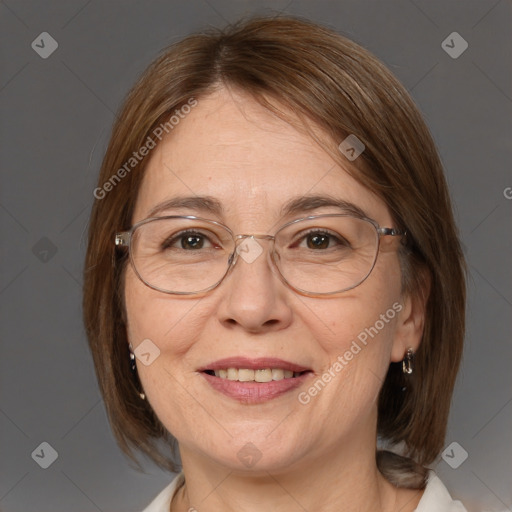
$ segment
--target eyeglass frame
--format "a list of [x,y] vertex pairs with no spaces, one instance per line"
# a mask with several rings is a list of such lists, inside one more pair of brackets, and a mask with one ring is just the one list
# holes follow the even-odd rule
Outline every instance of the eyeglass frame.
[[[136,223],[128,230],[116,232],[114,242],[116,247],[127,248],[131,265],[137,276],[146,286],[159,292],[171,295],[197,295],[209,292],[220,285],[238,262],[238,242],[247,238],[267,240],[272,242],[270,254],[270,259],[281,281],[291,289],[302,295],[314,297],[335,295],[351,290],[362,284],[371,274],[375,266],[380,250],[380,241],[382,236],[407,236],[407,231],[389,227],[382,227],[373,219],[351,213],[343,213],[341,214],[321,214],[304,217],[287,222],[276,230],[274,235],[262,234],[234,234],[229,227],[218,221],[190,215],[176,215],[149,217]],[[374,227],[377,235],[377,246],[375,256],[371,268],[362,280],[350,287],[332,292],[309,292],[296,287],[289,283],[283,275],[275,259],[275,239],[278,233],[289,226],[302,221],[311,220],[324,217],[333,217],[333,216],[354,218],[368,222]],[[177,219],[187,219],[203,221],[217,225],[226,230],[232,237],[234,244],[233,253],[229,255],[227,268],[221,279],[208,288],[194,292],[178,292],[165,290],[150,284],[142,278],[133,260],[133,252],[131,248],[133,233],[141,226],[154,221],[164,219]]]

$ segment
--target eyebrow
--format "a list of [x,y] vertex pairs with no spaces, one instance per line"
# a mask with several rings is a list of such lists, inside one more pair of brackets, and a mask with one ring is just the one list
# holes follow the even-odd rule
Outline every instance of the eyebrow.
[[220,217],[224,209],[219,201],[209,196],[179,196],[170,199],[158,204],[149,211],[148,217],[153,217],[166,210],[182,208],[190,209],[212,214]]
[[[356,205],[350,202],[328,195],[307,195],[293,198],[288,201],[281,207],[280,212],[281,218],[307,212],[324,207],[334,207],[344,212],[353,214],[360,217],[367,217],[366,212]],[[153,217],[167,210],[183,208],[194,210],[199,212],[211,214],[221,218],[224,209],[220,201],[210,196],[178,196],[158,204],[149,211],[148,217]]]
[[329,195],[307,195],[291,199],[282,206],[280,213],[282,217],[291,216],[296,214],[313,210],[324,207],[334,207],[343,211],[344,212],[353,214],[362,217],[369,217],[364,210],[352,203]]

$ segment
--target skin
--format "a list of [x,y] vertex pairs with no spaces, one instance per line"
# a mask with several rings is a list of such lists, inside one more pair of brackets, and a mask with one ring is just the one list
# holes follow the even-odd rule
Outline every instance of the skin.
[[[377,398],[390,362],[402,360],[408,347],[417,350],[423,329],[424,307],[417,299],[402,295],[397,248],[387,236],[372,273],[360,286],[336,296],[324,298],[301,296],[281,282],[264,256],[249,264],[241,259],[220,286],[205,294],[192,297],[169,295],[148,288],[127,266],[125,288],[129,339],[135,349],[147,337],[160,349],[160,355],[149,367],[138,363],[138,371],[147,399],[164,425],[178,440],[187,484],[174,499],[171,510],[276,511],[414,511],[423,492],[395,488],[378,473],[375,461]],[[222,89],[202,99],[187,117],[153,150],[137,200],[132,222],[142,221],[157,204],[179,195],[212,196],[221,202],[225,211],[218,217],[190,208],[168,210],[158,215],[197,215],[222,221],[236,233],[274,233],[277,227],[292,219],[278,217],[280,207],[288,198],[310,194],[327,194],[356,204],[381,226],[394,226],[385,203],[357,182],[306,135],[276,117],[242,93]],[[313,369],[310,380],[300,388],[262,404],[243,404],[212,389],[197,369],[215,360],[231,356],[278,357]],[[396,302],[404,307],[323,390],[306,405],[297,401],[297,393],[305,390],[346,351],[359,333],[376,322]],[[236,454],[248,442],[256,446],[262,457],[251,469],[242,464]],[[294,216],[340,212],[330,206]]]

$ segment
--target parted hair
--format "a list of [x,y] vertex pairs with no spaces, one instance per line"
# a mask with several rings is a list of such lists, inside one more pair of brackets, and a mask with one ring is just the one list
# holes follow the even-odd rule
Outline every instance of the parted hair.
[[[376,449],[377,466],[394,485],[413,488],[425,487],[426,466],[435,461],[443,446],[453,388],[462,354],[465,322],[466,269],[441,161],[427,126],[406,90],[385,66],[364,48],[330,29],[305,20],[290,17],[258,18],[243,20],[222,30],[210,30],[189,36],[165,49],[141,76],[127,96],[115,121],[98,180],[98,187],[103,187],[133,156],[150,138],[156,145],[155,129],[193,99],[198,101],[221,86],[241,90],[284,119],[299,119],[304,126],[320,128],[324,138],[318,136],[318,129],[310,132],[356,180],[380,197],[388,207],[397,226],[407,231],[406,242],[399,250],[403,292],[423,297],[427,304],[423,338],[414,358],[414,374],[404,376],[400,363],[391,363],[379,396],[377,434],[382,441],[402,447],[400,455]],[[120,448],[138,465],[137,451],[144,453],[162,467],[174,471],[175,440],[160,422],[148,402],[138,397],[140,383],[130,371],[125,309],[123,304],[124,270],[128,262],[126,255],[115,250],[114,233],[130,228],[135,203],[149,156],[144,157],[95,200],[90,217],[84,274],[83,305],[84,323],[108,417]],[[354,134],[366,148],[352,164],[335,147],[350,134]]]

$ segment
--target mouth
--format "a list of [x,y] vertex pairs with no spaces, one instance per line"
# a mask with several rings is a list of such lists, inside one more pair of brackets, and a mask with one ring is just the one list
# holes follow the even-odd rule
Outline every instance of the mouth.
[[301,385],[313,372],[308,368],[289,362],[273,358],[250,359],[246,358],[230,358],[214,362],[198,370],[212,388],[224,395],[243,403],[261,403],[275,398],[291,391]]
[[296,372],[279,368],[265,368],[259,369],[235,368],[234,367],[216,370],[204,370],[206,374],[231,381],[246,382],[253,382],[266,383],[274,381],[280,381],[284,379],[297,378],[308,371]]

